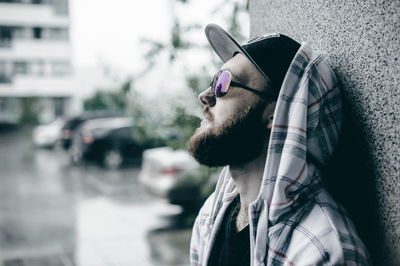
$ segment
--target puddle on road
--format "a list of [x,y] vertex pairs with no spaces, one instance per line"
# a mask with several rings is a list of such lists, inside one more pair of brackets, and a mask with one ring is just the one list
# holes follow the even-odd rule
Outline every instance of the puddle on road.
[[[82,195],[47,201],[36,197],[20,201],[20,205],[9,211],[6,219],[0,217],[1,244],[0,261],[5,265],[144,265],[188,265],[190,230],[186,229],[178,230],[172,229],[171,218],[180,213],[180,208],[168,204],[162,200],[152,199],[138,203],[126,202],[97,194],[89,197]],[[99,186],[92,190],[99,192]],[[106,187],[109,193],[110,186],[102,185]]]
[[[95,199],[87,201],[79,206],[77,226],[77,236],[79,245],[77,248],[77,261],[79,265],[91,265],[92,256],[88,256],[88,254],[97,254],[97,256],[111,265],[187,265],[189,248],[188,243],[190,236],[190,230],[180,230],[176,231],[164,230],[161,232],[157,232],[157,228],[169,228],[168,220],[161,218],[175,215],[180,212],[179,208],[169,205],[162,201],[156,201],[134,205],[123,205],[117,204],[106,199]],[[164,241],[151,241],[148,239],[161,239]],[[160,253],[163,254],[167,253],[169,256],[159,256]],[[167,252],[160,252],[158,250],[164,251],[168,248]],[[180,237],[181,242],[175,240]],[[186,252],[185,256],[181,255]]]
[[176,217],[180,209],[161,200],[153,198],[146,194],[137,179],[139,167],[135,166],[122,169],[118,171],[107,171],[95,165],[85,165],[78,167],[71,167],[63,151],[37,150],[30,143],[30,132],[20,132],[11,136],[0,136],[0,141],[8,143],[0,150],[0,229],[0,265],[6,266],[87,265],[139,265],[143,266],[162,265],[189,265],[189,255],[190,229],[176,229],[172,217]]

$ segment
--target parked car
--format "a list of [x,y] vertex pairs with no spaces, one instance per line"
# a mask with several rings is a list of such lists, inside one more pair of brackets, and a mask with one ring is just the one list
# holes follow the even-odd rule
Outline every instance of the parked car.
[[156,148],[148,149],[143,152],[142,165],[139,175],[139,179],[149,193],[159,197],[167,199],[171,204],[180,205],[183,209],[184,213],[197,213],[204,201],[211,193],[214,189],[217,181],[220,168],[209,168],[204,166],[200,166],[189,154],[186,150],[174,150],[169,147]]
[[123,115],[120,113],[104,111],[89,111],[91,112],[86,112],[80,115],[75,116],[67,120],[65,124],[62,129],[62,147],[66,150],[68,150],[72,145],[73,140],[76,132],[83,123],[87,121],[92,119],[112,117],[120,117]]
[[111,117],[107,118],[101,118],[88,120],[82,124],[75,135],[72,146],[69,151],[70,158],[73,163],[78,163],[84,160],[92,160],[100,163],[110,169],[117,169],[124,163],[141,155],[143,149],[140,145],[136,144],[133,138],[133,129],[132,118],[126,117]]
[[196,212],[214,188],[216,183],[218,169],[201,166],[190,156],[186,150],[174,150],[169,147],[146,149],[143,153],[141,170],[139,174],[139,179],[149,193],[159,197],[167,199],[170,203],[181,206],[185,212]]
[[61,118],[58,118],[52,122],[48,124],[40,125],[34,128],[32,133],[32,137],[34,145],[38,147],[52,148],[53,147],[58,143],[60,143],[62,134],[62,128],[65,124],[65,120]]
[[139,179],[140,181],[150,193],[160,197],[167,197],[169,191],[180,181],[182,172],[186,170],[196,169],[199,165],[185,150],[174,150],[169,147],[160,147],[145,150],[143,153],[141,170],[139,174]]
[[167,196],[168,201],[172,204],[181,206],[185,213],[194,213],[196,214],[207,198],[214,190],[217,182],[220,170],[219,168],[209,168],[205,166],[201,166],[191,170],[186,170],[182,172],[181,177],[177,183],[168,191]]

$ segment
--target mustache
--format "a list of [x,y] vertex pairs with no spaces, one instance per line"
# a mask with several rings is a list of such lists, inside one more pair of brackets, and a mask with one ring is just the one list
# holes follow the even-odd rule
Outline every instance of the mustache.
[[207,106],[204,106],[203,111],[204,118],[209,119],[207,120],[213,121],[214,119],[209,109],[211,109]]

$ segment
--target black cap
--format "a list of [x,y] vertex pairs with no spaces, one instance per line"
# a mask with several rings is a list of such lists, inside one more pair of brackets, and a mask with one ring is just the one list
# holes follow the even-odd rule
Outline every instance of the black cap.
[[272,88],[272,93],[277,97],[284,78],[289,67],[296,53],[300,47],[300,44],[294,40],[282,34],[275,33],[262,35],[251,40],[247,43],[241,46],[235,41],[231,35],[217,25],[213,24],[206,25],[205,32],[206,36],[210,44],[224,63],[229,60],[239,52],[246,56],[263,76],[270,80]]

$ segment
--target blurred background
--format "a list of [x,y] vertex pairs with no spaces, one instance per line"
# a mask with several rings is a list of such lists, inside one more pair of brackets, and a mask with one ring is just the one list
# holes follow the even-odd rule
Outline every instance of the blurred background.
[[205,2],[198,0],[155,0],[141,1],[117,0],[0,0],[0,265],[188,265],[191,228],[197,212],[205,199],[213,190],[219,169],[201,168],[186,152],[186,143],[200,121],[202,107],[196,98],[199,92],[207,88],[213,74],[221,64],[207,44],[203,31],[205,25],[212,22],[221,25],[242,42],[249,37],[248,2],[235,0]]

